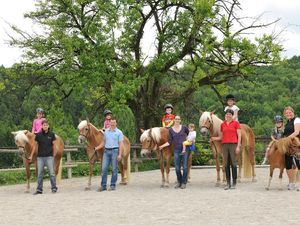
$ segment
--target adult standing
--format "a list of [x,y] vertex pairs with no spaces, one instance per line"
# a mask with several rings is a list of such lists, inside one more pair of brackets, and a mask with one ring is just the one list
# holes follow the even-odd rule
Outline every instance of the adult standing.
[[[287,106],[286,108],[285,106],[283,113],[287,120],[287,122],[285,126],[283,136],[286,137],[290,136],[291,137],[296,137],[300,138],[300,118],[296,117],[294,111],[294,110],[291,106]],[[295,187],[295,178],[296,172],[295,167],[297,166],[299,170],[300,168],[300,164],[299,160],[296,160],[293,155],[287,154],[285,154],[285,161],[286,169],[289,181],[288,188],[288,190],[293,190]],[[300,192],[300,187],[298,189]]]
[[[233,119],[234,113],[234,111],[228,108],[225,112],[225,119],[223,123],[221,125],[221,129],[220,136],[218,137],[211,137],[211,141],[214,141],[221,140],[222,148],[223,159],[224,161],[223,165],[226,165],[225,172],[226,170],[226,176],[227,184],[224,189],[227,190],[231,188],[234,189],[236,188],[237,171],[236,154],[240,153],[241,135],[241,130],[239,122]],[[232,175],[232,186],[231,184],[231,180],[230,167],[231,165]]]
[[44,119],[42,122],[42,131],[36,134],[35,140],[36,140],[38,148],[37,158],[38,180],[37,179],[38,185],[36,191],[33,195],[42,194],[43,192],[43,185],[44,167],[46,166],[48,169],[50,180],[52,193],[56,193],[57,191],[56,180],[54,170],[53,146],[56,139],[56,138],[54,133],[50,131],[48,120]]
[[[176,188],[178,188],[185,189],[186,187],[188,171],[188,160],[190,153],[190,151],[186,151],[183,155],[182,153],[183,147],[183,143],[186,139],[187,136],[189,132],[188,128],[185,126],[181,125],[181,119],[179,115],[176,115],[174,120],[174,124],[169,130],[169,138],[168,142],[167,142],[162,145],[158,147],[161,151],[163,148],[173,144],[174,150],[174,161],[177,180],[178,181],[175,187]],[[181,165],[183,165],[183,172],[181,172]]]
[[107,181],[108,169],[111,163],[112,169],[112,173],[110,187],[109,191],[110,190],[112,191],[116,189],[116,185],[118,173],[118,163],[121,159],[122,152],[121,152],[123,141],[123,135],[122,131],[117,128],[117,122],[115,118],[111,118],[110,124],[109,128],[105,130],[104,135],[104,143],[102,143],[94,149],[96,150],[100,149],[104,147],[104,151],[102,165],[102,176],[101,185],[98,191],[103,191],[107,190]]

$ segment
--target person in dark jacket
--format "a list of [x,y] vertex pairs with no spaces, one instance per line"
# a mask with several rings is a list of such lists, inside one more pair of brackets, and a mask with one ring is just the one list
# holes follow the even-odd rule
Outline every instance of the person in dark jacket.
[[52,193],[56,193],[57,191],[56,180],[54,170],[53,146],[53,142],[54,142],[56,138],[54,133],[50,131],[49,126],[48,120],[44,119],[42,123],[42,130],[40,133],[36,134],[36,138],[35,139],[37,143],[37,162],[38,174],[37,187],[36,191],[33,195],[42,194],[43,192],[43,185],[44,169],[45,165],[47,167],[50,179]]

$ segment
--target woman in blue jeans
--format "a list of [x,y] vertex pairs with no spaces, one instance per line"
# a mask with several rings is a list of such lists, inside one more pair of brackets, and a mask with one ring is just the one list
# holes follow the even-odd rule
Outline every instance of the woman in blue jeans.
[[[183,146],[183,142],[185,141],[189,131],[187,127],[183,125],[181,125],[181,119],[179,115],[176,115],[174,121],[174,126],[169,129],[169,141],[160,146],[159,147],[160,150],[172,144],[174,148],[174,159],[175,169],[177,177],[177,181],[178,181],[175,187],[176,188],[178,188],[185,189],[186,187],[188,171],[188,160],[190,152],[191,151],[187,151],[183,154],[182,155]],[[181,171],[181,165],[183,165],[183,174]]]

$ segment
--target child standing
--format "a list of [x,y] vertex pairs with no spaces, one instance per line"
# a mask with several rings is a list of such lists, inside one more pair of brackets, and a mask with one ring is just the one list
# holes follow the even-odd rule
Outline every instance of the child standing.
[[111,120],[112,116],[112,112],[110,110],[106,109],[103,114],[104,114],[105,118],[103,129],[104,130],[110,128]]
[[235,105],[235,98],[232,94],[228,94],[226,97],[226,101],[227,105],[224,110],[226,112],[227,109],[229,109],[233,110],[234,114],[233,116],[233,120],[239,121],[238,120],[238,114],[239,110],[240,110],[238,106]]
[[183,148],[182,153],[183,155],[186,151],[186,147],[189,146],[193,146],[191,145],[195,144],[196,136],[195,125],[191,123],[188,126],[189,132],[188,137],[187,135],[186,141],[183,142]]
[[[271,136],[272,142],[279,139],[283,137],[284,130],[283,119],[280,115],[276,115],[274,118],[275,127],[272,129],[272,133]],[[269,144],[266,150],[265,156],[263,161],[262,164],[263,165],[267,163],[268,159],[267,160],[268,153],[270,146],[270,144]]]
[[33,122],[32,131],[32,133],[38,134],[37,133],[41,132],[42,128],[42,123],[44,119],[44,110],[41,108],[37,108],[36,111],[36,116]]
[[162,125],[163,127],[167,127],[168,128],[173,126],[175,117],[173,113],[172,115],[173,107],[171,104],[166,104],[164,107],[165,112],[162,118]]

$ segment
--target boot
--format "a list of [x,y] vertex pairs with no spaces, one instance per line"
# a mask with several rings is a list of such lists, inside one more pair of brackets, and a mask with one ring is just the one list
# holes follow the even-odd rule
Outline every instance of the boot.
[[225,190],[227,190],[231,188],[231,178],[230,169],[230,165],[227,165],[225,169],[226,175],[227,184],[224,189]]
[[237,173],[237,167],[235,166],[232,167],[232,172],[233,182],[232,189],[235,189],[236,187]]
[[227,182],[227,184],[224,188],[224,190],[229,190],[231,187],[230,182]]

